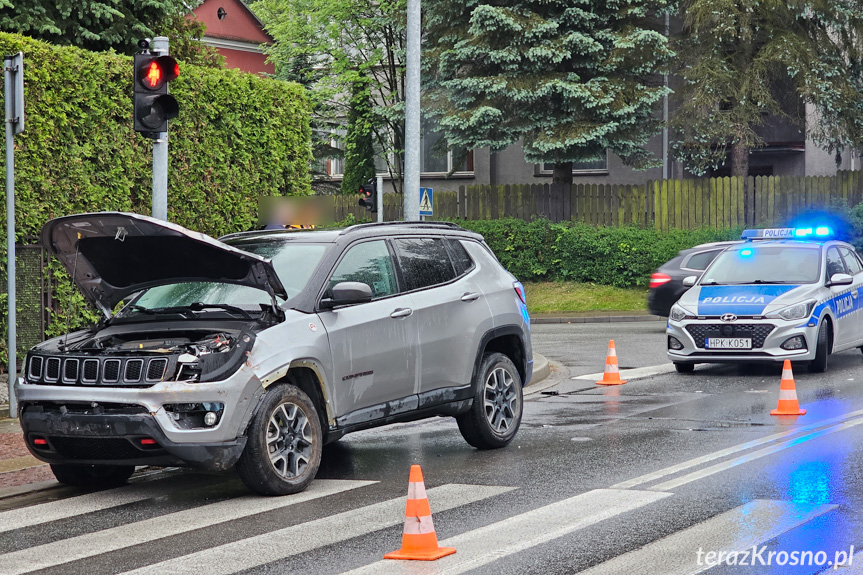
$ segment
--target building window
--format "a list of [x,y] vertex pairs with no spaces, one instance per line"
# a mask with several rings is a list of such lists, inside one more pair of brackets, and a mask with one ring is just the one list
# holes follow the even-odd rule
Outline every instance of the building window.
[[[437,127],[437,123],[433,119],[423,118],[422,124],[420,170],[423,175],[456,173],[454,174],[474,174],[474,165],[473,150],[468,151],[465,155],[463,148],[447,148],[443,134]],[[455,160],[460,157],[464,158],[460,165],[454,167]]]
[[[603,157],[592,160],[576,162],[573,163],[573,174],[581,175],[592,174],[608,174],[608,158],[606,153]],[[539,165],[537,175],[550,175],[553,173],[554,163],[543,163]]]

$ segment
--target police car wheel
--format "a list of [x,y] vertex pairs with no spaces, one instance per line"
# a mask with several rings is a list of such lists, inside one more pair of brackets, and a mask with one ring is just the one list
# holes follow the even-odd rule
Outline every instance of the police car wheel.
[[816,347],[816,354],[815,359],[808,364],[808,370],[813,373],[822,373],[826,371],[829,352],[829,343],[828,324],[824,320],[819,328]]
[[694,363],[674,362],[675,369],[679,373],[691,373],[694,371],[695,365]]

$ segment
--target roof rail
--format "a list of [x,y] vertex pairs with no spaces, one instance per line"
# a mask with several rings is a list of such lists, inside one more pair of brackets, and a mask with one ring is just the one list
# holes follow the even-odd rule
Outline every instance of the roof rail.
[[394,222],[377,222],[357,224],[347,227],[340,232],[341,235],[370,228],[390,226],[397,227],[420,228],[443,228],[457,230],[465,230],[461,226],[452,222],[435,221],[424,222],[420,221],[416,222],[392,221]]

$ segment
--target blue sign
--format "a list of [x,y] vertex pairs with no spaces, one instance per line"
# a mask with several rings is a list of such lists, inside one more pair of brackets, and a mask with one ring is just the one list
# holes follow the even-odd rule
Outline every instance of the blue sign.
[[419,216],[433,216],[433,188],[420,188],[420,199]]

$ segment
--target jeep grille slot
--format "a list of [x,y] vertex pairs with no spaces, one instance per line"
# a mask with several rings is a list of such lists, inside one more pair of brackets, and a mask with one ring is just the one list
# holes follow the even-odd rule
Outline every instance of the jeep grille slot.
[[78,378],[78,373],[80,365],[80,361],[77,359],[66,359],[64,363],[63,380],[64,383],[76,383]]
[[95,359],[88,359],[83,362],[81,381],[85,383],[94,383],[98,380],[99,360]]
[[104,362],[103,371],[103,382],[108,383],[116,383],[119,379],[121,363],[119,359],[109,359]]
[[155,359],[150,359],[147,370],[146,379],[149,382],[154,382],[162,380],[168,363],[167,359],[163,358],[159,358]]
[[40,379],[42,375],[43,363],[44,361],[42,357],[38,356],[32,356],[30,362],[29,377],[34,380]]
[[126,362],[124,376],[124,382],[138,382],[141,378],[143,367],[143,359],[131,359]]
[[51,382],[55,382],[59,379],[60,375],[61,360],[58,358],[51,357],[53,358],[48,358],[46,368],[45,380]]

